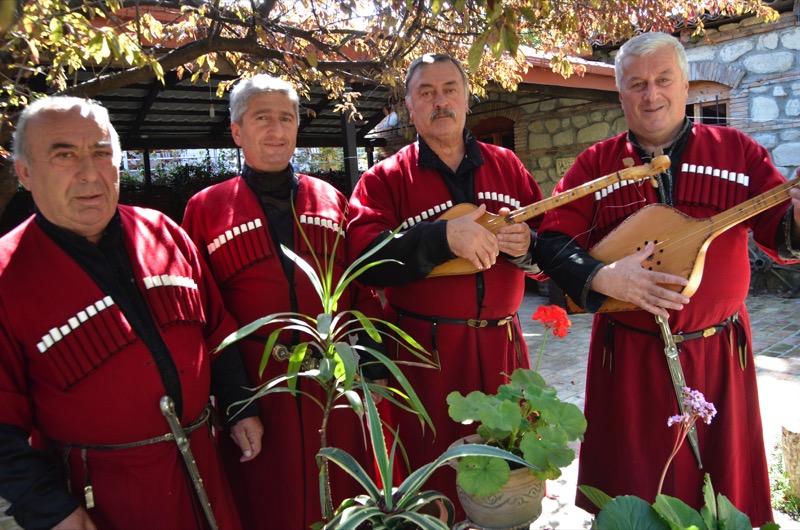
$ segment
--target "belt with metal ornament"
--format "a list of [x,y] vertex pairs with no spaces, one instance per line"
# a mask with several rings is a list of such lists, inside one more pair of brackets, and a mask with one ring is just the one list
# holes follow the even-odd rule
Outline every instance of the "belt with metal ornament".
[[[155,437],[130,443],[101,445],[73,443],[56,442],[63,446],[65,451],[74,448],[96,450],[116,450],[134,448],[162,442],[175,441],[175,435],[171,432]],[[210,407],[206,407],[198,418],[183,429],[186,434],[188,434],[207,424],[210,416]]]
[[399,316],[413,318],[419,320],[436,324],[441,324],[464,325],[474,328],[480,328],[510,325],[513,321],[515,315],[512,315],[498,319],[459,319],[424,315],[415,313],[398,307],[392,304],[391,307],[397,312]]
[[[673,341],[677,344],[690,340],[701,338],[706,338],[721,333],[732,323],[736,323],[739,320],[738,311],[732,315],[719,323],[705,328],[701,330],[689,332],[680,332],[672,334]],[[628,330],[656,337],[663,337],[661,332],[642,329],[624,323],[609,317],[609,324],[621,327]]]

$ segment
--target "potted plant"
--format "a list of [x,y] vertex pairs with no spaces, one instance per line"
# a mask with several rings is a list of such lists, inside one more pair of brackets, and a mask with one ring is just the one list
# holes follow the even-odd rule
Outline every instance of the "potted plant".
[[[366,335],[378,345],[387,340],[396,342],[415,356],[419,360],[415,364],[435,366],[428,353],[412,338],[390,322],[366,315],[355,309],[339,310],[339,301],[354,280],[367,269],[381,263],[368,261],[391,237],[357,259],[338,276],[335,272],[334,256],[342,235],[339,231],[327,262],[321,263],[313,253],[315,264],[309,264],[285,246],[281,246],[282,251],[308,276],[319,297],[324,312],[316,315],[289,312],[267,315],[244,326],[226,338],[216,350],[220,350],[269,324],[272,330],[267,339],[259,373],[263,374],[271,357],[277,352],[288,360],[286,372],[257,386],[249,400],[234,405],[246,404],[273,393],[284,392],[304,394],[322,409],[322,423],[320,427],[320,449],[328,448],[328,421],[334,408],[348,407],[361,416],[365,413],[360,395],[367,394],[367,381],[362,377],[359,359],[365,356],[386,367],[399,388],[387,386],[371,386],[371,391],[390,401],[416,413],[435,432],[427,412],[396,362],[374,347],[350,340],[356,334]],[[320,501],[324,519],[329,520],[334,516],[326,457],[318,456],[317,461],[320,468]],[[324,398],[319,398],[297,390],[297,381],[302,378],[318,385],[323,389]],[[278,344],[279,335],[286,330],[300,331],[301,341],[288,348]],[[300,234],[311,248],[306,235],[301,229]]]
[[[474,523],[491,528],[510,528],[533,522],[541,513],[541,502],[544,492],[544,481],[559,478],[562,468],[572,463],[576,455],[568,443],[581,439],[586,428],[586,421],[582,412],[576,405],[561,401],[555,392],[535,370],[520,368],[512,373],[508,383],[501,385],[494,395],[476,391],[464,396],[455,391],[448,395],[449,415],[453,420],[466,424],[477,423],[476,434],[454,444],[482,444],[503,449],[523,458],[528,464],[528,469],[521,468],[512,470],[506,460],[475,456],[459,459],[457,466],[457,488],[463,509]],[[564,337],[570,324],[563,309],[556,306],[547,306],[536,311],[533,318],[544,322],[547,329],[552,329],[555,336]],[[546,332],[538,355],[540,360],[546,341]],[[517,496],[514,500],[506,499],[505,494]],[[520,508],[519,514],[510,508],[515,506]]]
[[433,490],[423,491],[422,487],[435,470],[455,459],[471,457],[480,457],[496,459],[507,459],[519,466],[531,466],[525,460],[499,448],[478,444],[469,444],[451,448],[434,461],[414,471],[398,486],[393,485],[393,469],[398,447],[398,436],[396,436],[389,451],[387,446],[378,412],[370,392],[366,390],[364,398],[369,437],[379,473],[380,485],[376,484],[365,470],[347,453],[339,448],[327,447],[321,449],[319,455],[339,466],[360,483],[364,490],[364,494],[345,500],[336,510],[333,517],[323,528],[327,530],[357,530],[376,529],[399,530],[403,529],[446,530],[452,526],[455,512],[452,502],[442,494]]
[[[592,524],[592,529],[601,530],[712,530],[723,529],[752,530],[752,525],[748,517],[740,511],[723,495],[719,494],[715,497],[709,474],[705,473],[703,491],[704,504],[699,512],[679,499],[660,493],[667,470],[693,426],[699,418],[709,425],[716,412],[714,405],[706,401],[702,393],[684,386],[683,391],[684,414],[668,418],[668,426],[678,425],[679,429],[672,452],[668,458],[661,476],[655,501],[652,505],[638,496],[626,495],[613,498],[596,488],[584,485],[577,486],[600,510]],[[773,522],[761,526],[761,530],[775,530],[781,527]]]

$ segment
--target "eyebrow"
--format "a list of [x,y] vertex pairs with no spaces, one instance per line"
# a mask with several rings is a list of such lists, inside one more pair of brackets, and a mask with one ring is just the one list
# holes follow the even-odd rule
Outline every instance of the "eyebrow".
[[[50,151],[53,151],[61,149],[76,149],[79,147],[77,145],[65,142],[56,142],[50,145]],[[92,145],[92,148],[96,149],[98,148],[103,149],[108,148],[112,148],[112,145],[110,141],[99,141]]]
[[[417,88],[419,89],[424,88],[429,88],[434,86],[434,84],[432,83],[420,83]],[[447,81],[443,84],[446,86],[457,85],[459,81],[453,80],[451,81]]]

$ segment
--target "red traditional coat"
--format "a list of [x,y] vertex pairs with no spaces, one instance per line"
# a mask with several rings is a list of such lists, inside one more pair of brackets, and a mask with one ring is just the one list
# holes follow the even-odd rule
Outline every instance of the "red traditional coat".
[[[30,218],[0,241],[0,363],[0,422],[30,432],[34,429],[55,443],[60,455],[64,443],[90,445],[124,444],[156,437],[171,432],[158,406],[165,389],[152,356],[113,300],[97,286],[77,263]],[[210,378],[209,345],[216,345],[236,327],[225,311],[210,274],[202,266],[194,246],[179,227],[157,212],[119,205],[126,249],[136,280],[178,370],[183,396],[182,425],[187,425],[199,417],[208,403]],[[68,451],[71,491],[82,500],[84,487],[90,480],[96,505],[87,512],[98,528],[130,529],[157,528],[184,529],[197,528],[196,516],[204,520],[175,442],[169,441],[120,450],[88,450],[84,462],[79,448]],[[191,434],[191,446],[220,528],[240,528],[208,425]]]
[[[209,262],[229,311],[242,326],[270,314],[293,311],[315,316],[323,310],[320,300],[307,276],[295,266],[293,286],[289,284],[279,257],[281,250],[272,239],[259,199],[240,176],[201,191],[188,202],[183,225]],[[270,394],[259,401],[265,431],[262,452],[255,460],[239,464],[240,450],[224,436],[220,442],[243,524],[247,529],[303,530],[322,518],[319,497],[319,470],[314,458],[320,446],[321,413],[319,407],[307,396],[293,397],[285,393]],[[312,253],[324,264],[328,260],[343,222],[346,199],[330,185],[313,177],[298,174],[299,183],[294,208],[300,224],[294,223],[294,252],[316,269]],[[365,443],[357,415],[350,410],[334,410],[329,422],[328,444],[346,450],[369,469]],[[256,332],[262,342],[246,339],[239,342],[245,366],[254,385],[286,373],[287,365],[271,358],[263,377],[258,377],[264,346],[263,340],[275,329],[268,326]],[[357,483],[331,465],[331,479],[335,506],[344,498],[360,493]],[[345,241],[339,240],[335,257],[335,276],[340,278],[345,266]],[[299,388],[319,399],[324,395],[314,382],[301,381]],[[350,296],[346,292],[339,305],[339,311],[351,306]],[[278,340],[291,345],[291,333],[285,332]],[[305,232],[310,247],[299,231]]]
[[[477,390],[492,393],[507,380],[505,376],[518,367],[529,367],[528,352],[516,318],[511,325],[475,328],[460,324],[439,324],[434,328],[432,323],[408,317],[399,318],[392,306],[423,315],[457,319],[499,319],[517,314],[524,293],[525,272],[501,257],[492,268],[477,275],[447,276],[423,279],[400,286],[386,288],[387,318],[413,337],[430,353],[434,350],[432,339],[436,342],[441,369],[401,367],[429,413],[436,430],[435,434],[429,429],[422,430],[416,417],[397,411],[395,416],[399,424],[399,438],[406,448],[412,470],[436,459],[457,439],[474,433],[474,426],[462,426],[448,417],[446,398],[451,391],[458,391],[464,394]],[[353,259],[385,232],[437,220],[452,204],[452,196],[438,170],[418,167],[419,143],[414,143],[365,172],[351,196],[348,230],[349,250]],[[477,205],[485,204],[488,212],[496,213],[504,206],[513,210],[541,200],[541,193],[534,180],[512,152],[492,145],[478,143],[483,164],[474,169],[474,187]],[[425,488],[440,491],[456,503],[455,472],[444,468],[429,480]],[[479,286],[477,276],[482,276],[483,285]],[[410,356],[401,354],[406,361]]]
[[[771,519],[769,485],[747,311],[744,303],[749,287],[748,229],[752,230],[756,242],[775,259],[776,238],[786,207],[785,203],[733,227],[715,239],[707,250],[703,277],[699,288],[682,311],[671,311],[669,322],[673,333],[697,331],[721,322],[737,312],[741,326],[730,326],[723,333],[682,343],[680,358],[688,387],[701,391],[719,412],[710,425],[697,423],[703,470],[699,469],[687,444],[678,455],[667,475],[662,493],[676,496],[698,509],[702,505],[701,492],[704,472],[710,474],[715,491],[723,493],[758,526]],[[677,414],[677,405],[660,336],[651,336],[616,325],[611,337],[609,319],[657,334],[658,329],[652,314],[642,311],[595,314],[589,356],[585,408],[588,426],[580,456],[578,484],[592,485],[613,496],[631,493],[653,502],[661,472],[671,451],[678,428],[667,427],[667,417]],[[675,180],[674,207],[692,218],[708,218],[786,181],[770,162],[767,151],[734,129],[693,124]],[[647,180],[604,190],[548,212],[540,228],[540,235],[552,230],[574,238],[583,248],[590,248],[628,216],[648,204],[658,202],[657,193]],[[623,168],[623,159],[630,157],[642,163],[624,134],[597,144],[580,155],[553,193],[558,193]],[[596,508],[579,494],[578,505],[590,511]],[[747,343],[741,366],[737,340]],[[539,264],[548,272],[543,259]]]

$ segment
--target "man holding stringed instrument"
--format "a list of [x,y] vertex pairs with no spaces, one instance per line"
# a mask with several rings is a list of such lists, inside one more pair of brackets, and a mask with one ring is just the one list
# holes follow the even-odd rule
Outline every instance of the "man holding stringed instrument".
[[[406,79],[406,103],[419,140],[366,172],[351,195],[347,238],[352,259],[382,240],[400,226],[398,235],[375,255],[376,259],[395,259],[370,270],[358,279],[372,286],[385,289],[387,318],[409,333],[439,361],[440,370],[404,366],[405,373],[426,406],[437,432],[423,432],[416,417],[397,411],[401,439],[407,450],[412,470],[434,460],[454,441],[475,431],[452,421],[447,414],[446,395],[453,390],[467,394],[475,389],[494,393],[516,367],[529,367],[528,351],[515,314],[523,297],[526,273],[538,272],[532,258],[535,223],[518,222],[491,230],[477,222],[489,212],[500,215],[542,199],[539,187],[517,157],[507,149],[477,142],[465,128],[469,94],[468,78],[460,65],[450,55],[425,55],[411,64]],[[455,500],[455,477],[440,470],[427,485]],[[455,205],[465,208],[466,213],[448,211]]]
[[[535,251],[539,266],[565,290],[571,308],[595,313],[589,356],[585,410],[588,426],[580,455],[578,484],[593,486],[612,496],[630,494],[653,502],[661,471],[675,441],[666,418],[679,413],[675,390],[684,385],[702,392],[719,412],[713,423],[697,425],[691,449],[682,448],[669,470],[661,493],[678,497],[699,510],[704,474],[709,472],[715,491],[724,494],[758,526],[772,520],[768,475],[745,298],[749,287],[748,228],[757,244],[775,260],[800,260],[800,191],[774,168],[766,150],[736,129],[693,123],[684,115],[688,92],[688,65],[681,43],[668,34],[650,33],[634,37],[621,48],[616,58],[616,80],[629,131],[593,146],[580,155],[554,191],[568,190],[632,162],[646,162],[662,152],[672,160],[669,169],[653,180],[613,187],[546,213]],[[592,512],[597,508],[579,492],[576,504]]]

